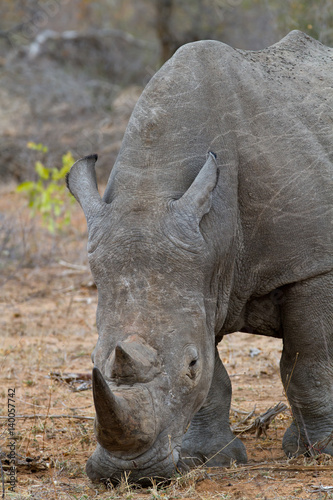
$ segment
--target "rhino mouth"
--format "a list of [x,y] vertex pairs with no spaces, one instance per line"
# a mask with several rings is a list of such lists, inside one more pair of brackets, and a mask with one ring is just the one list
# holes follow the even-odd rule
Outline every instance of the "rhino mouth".
[[[87,462],[86,471],[89,478],[93,481],[100,481],[118,484],[124,477],[128,481],[142,486],[151,485],[153,477],[155,482],[162,482],[169,479],[177,470],[180,457],[180,452],[183,435],[173,421],[166,429],[163,425],[161,416],[162,406],[156,402],[160,400],[161,380],[155,387],[154,378],[151,383],[141,380],[137,384],[137,372],[131,385],[122,383],[118,384],[113,381],[107,381],[99,369],[94,366],[92,378],[94,403],[96,412],[94,429],[98,444],[96,450]],[[147,347],[135,339],[117,346],[113,360],[112,373],[124,377],[126,365],[131,368],[140,360],[139,354],[144,351],[145,356],[144,360],[148,359]],[[126,358],[120,374],[119,368],[115,362],[121,357]],[[126,375],[134,375],[127,370]],[[145,363],[149,367],[154,363]]]
[[175,447],[164,456],[158,456],[160,452],[160,446],[156,442],[152,449],[135,459],[127,460],[123,460],[116,457],[99,445],[97,447],[92,456],[88,459],[86,467],[86,472],[91,481],[96,482],[112,483],[113,485],[117,485],[124,479],[130,483],[146,487],[150,486],[154,483],[163,483],[168,482],[173,475],[182,468],[180,457],[180,445]]

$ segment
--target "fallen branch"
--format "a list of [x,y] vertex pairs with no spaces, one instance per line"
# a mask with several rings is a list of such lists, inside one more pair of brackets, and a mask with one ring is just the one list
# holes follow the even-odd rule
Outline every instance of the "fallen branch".
[[[43,471],[49,468],[50,465],[49,458],[39,456],[35,457],[30,457],[24,456],[20,454],[16,454],[15,463],[17,471],[22,470],[27,470],[30,472],[34,472]],[[4,470],[7,472],[12,467],[5,453],[0,451],[0,456],[4,463]]]
[[[316,472],[321,471],[333,471],[333,465],[320,465],[322,464],[314,465],[299,465],[291,463],[285,463],[269,464],[266,462],[262,462],[253,465],[249,464],[238,464],[229,468],[209,467],[206,470],[208,474],[213,476],[217,476],[222,473],[225,474],[227,471],[228,475],[233,473],[238,474],[241,472],[243,472],[266,470],[277,472],[290,471]],[[213,472],[216,471],[216,474]]]
[[[327,496],[327,493],[333,492],[333,486],[325,486],[321,484],[319,485],[310,485],[311,491],[311,493],[320,493],[324,492]],[[326,499],[326,496],[325,497]]]
[[242,433],[245,431],[240,427],[243,425],[253,416],[255,412],[256,406],[254,406],[253,410],[246,414],[245,418],[244,418],[234,426],[231,426],[231,428],[232,432],[237,433]]
[[[92,376],[91,372],[89,373],[70,373],[50,372],[49,377],[59,382],[64,382],[68,384],[70,388],[73,392],[80,392],[86,390],[90,390],[92,387],[92,381],[91,383]],[[75,384],[81,384],[78,386]]]
[[231,407],[231,411],[238,414],[242,414],[246,415],[250,412],[244,410],[238,409],[234,407]]
[[267,431],[272,420],[279,414],[287,410],[288,406],[283,403],[279,402],[275,407],[270,408],[264,413],[257,417],[253,423],[248,427],[242,431],[242,433],[247,432],[253,433],[254,431],[256,434],[256,438],[260,437],[262,433],[267,437]]
[[49,375],[51,379],[53,379],[63,381],[67,383],[76,382],[87,381],[92,379],[92,375],[91,372],[87,373],[77,373],[71,372],[69,373],[51,372],[50,371]]
[[59,263],[62,266],[77,272],[85,272],[89,270],[88,266],[81,265],[69,263],[63,260],[60,260]]

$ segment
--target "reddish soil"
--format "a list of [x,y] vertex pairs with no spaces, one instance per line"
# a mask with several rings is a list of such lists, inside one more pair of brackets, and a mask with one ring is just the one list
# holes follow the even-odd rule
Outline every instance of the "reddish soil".
[[[97,295],[88,270],[85,253],[86,237],[84,218],[78,206],[74,206],[71,226],[55,237],[50,235],[40,225],[37,219],[30,221],[24,200],[14,193],[12,187],[3,187],[0,193],[0,213],[5,237],[0,238],[1,291],[0,295],[1,353],[1,400],[0,413],[2,462],[5,472],[5,498],[26,499],[90,499],[94,498],[159,499],[299,499],[333,498],[333,458],[328,456],[287,460],[281,447],[283,433],[292,420],[289,410],[277,416],[269,428],[267,434],[256,439],[255,435],[245,431],[240,437],[247,447],[249,464],[222,469],[198,469],[185,476],[175,478],[168,487],[135,490],[124,482],[118,488],[112,489],[90,483],[84,471],[86,461],[95,447],[92,418],[94,414],[91,389],[73,392],[81,383],[70,384],[52,377],[51,372],[89,374],[92,366],[90,355],[95,345],[97,337],[95,318]],[[287,403],[279,376],[279,360],[281,353],[281,341],[252,335],[237,333],[225,339],[220,347],[221,356],[230,375],[233,386],[231,425],[240,424],[246,413],[255,408],[255,414],[249,421],[280,401]],[[6,421],[8,389],[15,389],[17,478],[15,493],[9,492],[8,467],[4,454],[8,454],[10,438]],[[261,350],[254,357],[249,356],[252,348]]]

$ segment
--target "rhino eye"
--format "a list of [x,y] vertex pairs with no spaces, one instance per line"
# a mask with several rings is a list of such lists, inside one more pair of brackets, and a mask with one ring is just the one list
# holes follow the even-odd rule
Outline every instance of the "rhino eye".
[[194,367],[196,365],[197,361],[197,359],[194,359],[190,362],[189,367]]

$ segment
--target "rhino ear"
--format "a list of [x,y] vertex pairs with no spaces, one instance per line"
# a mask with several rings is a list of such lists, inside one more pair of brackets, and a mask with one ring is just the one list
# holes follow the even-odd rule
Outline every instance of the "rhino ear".
[[194,216],[199,223],[203,216],[208,213],[211,207],[212,199],[212,192],[216,185],[218,177],[218,172],[215,153],[209,152],[207,156],[207,159],[197,176],[191,185],[181,198],[173,203],[174,205],[180,213],[192,217]]
[[80,204],[87,220],[88,226],[91,219],[100,213],[106,204],[102,200],[98,192],[95,165],[98,157],[96,153],[95,155],[90,155],[83,158],[74,163],[66,177],[67,188]]

